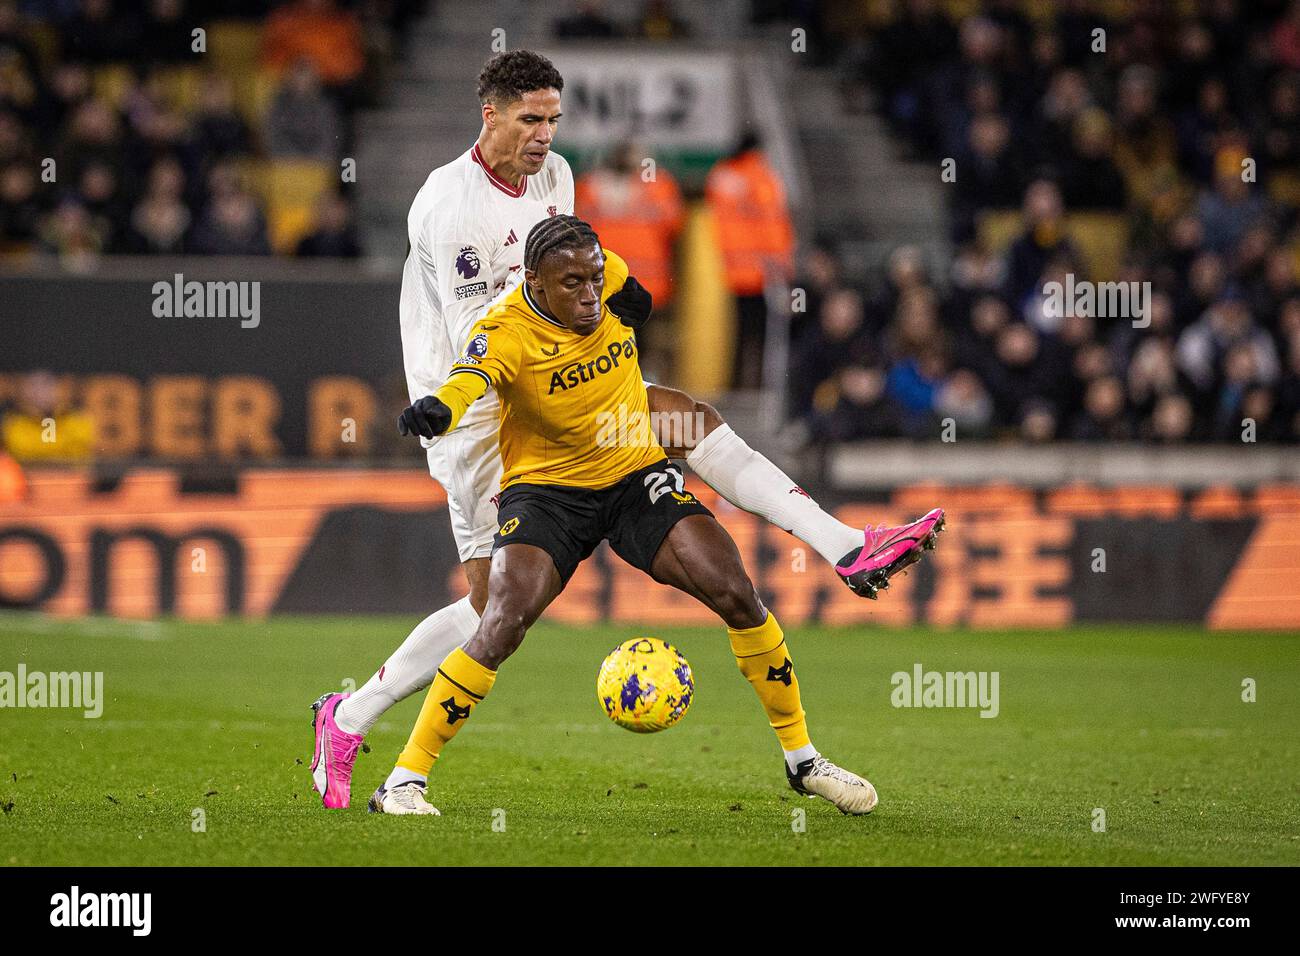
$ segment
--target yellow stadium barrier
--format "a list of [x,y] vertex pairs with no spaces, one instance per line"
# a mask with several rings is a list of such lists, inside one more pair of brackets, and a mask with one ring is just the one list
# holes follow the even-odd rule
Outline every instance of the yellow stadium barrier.
[[[1122,213],[1079,212],[1067,214],[1065,224],[1066,233],[1081,253],[1088,276],[1096,280],[1114,279],[1123,265],[1128,234],[1127,220]],[[1020,212],[1015,210],[989,211],[981,215],[978,228],[980,240],[993,252],[1001,253],[1017,238],[1023,228]]]
[[249,189],[259,197],[267,214],[270,243],[277,253],[292,253],[299,240],[310,231],[314,218],[314,211],[321,197],[334,187],[339,172],[332,163],[306,160],[279,159],[270,161],[256,161],[240,164]]
[[676,377],[686,391],[705,397],[714,396],[726,390],[730,382],[737,321],[734,301],[725,284],[723,259],[710,213],[704,203],[694,203],[689,206],[679,252],[679,306],[676,311],[678,326],[676,361]]
[[207,48],[213,64],[219,71],[233,77],[239,74],[256,70],[260,54],[261,30],[260,25],[239,21],[216,21],[207,28]]
[[194,113],[200,104],[205,68],[197,66],[186,65],[167,67],[159,70],[157,76],[168,102],[187,114]]

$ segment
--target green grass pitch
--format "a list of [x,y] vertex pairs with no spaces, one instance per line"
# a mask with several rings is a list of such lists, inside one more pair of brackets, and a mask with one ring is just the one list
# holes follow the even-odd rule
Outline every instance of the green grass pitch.
[[[349,677],[359,685],[408,631],[410,619],[287,619],[211,624],[63,621],[11,614],[0,618],[0,671],[104,671],[106,704],[98,721],[67,710],[0,709],[0,865],[751,864],[846,864],[1295,865],[1300,863],[1300,659],[1298,635],[1211,633],[1172,627],[1082,627],[1054,633],[802,628],[789,634],[814,741],[826,756],[871,778],[882,801],[869,817],[851,818],[787,789],[776,743],[718,628],[577,628],[541,623],[502,671],[492,695],[443,755],[430,784],[441,818],[391,818],[366,814],[365,802],[405,740],[422,694],[386,714],[357,763],[352,809],[325,812],[310,789],[310,701]],[[692,662],[698,693],[683,723],[659,735],[636,736],[609,723],[596,703],[593,680],[603,655],[619,641],[644,632],[675,642]],[[1001,713],[987,720],[975,710],[894,708],[889,676],[919,662],[928,670],[998,671]],[[1258,701],[1242,702],[1243,679],[1256,681]],[[1094,807],[1105,810],[1105,832],[1094,832]],[[193,832],[196,809],[204,810],[206,832]]]

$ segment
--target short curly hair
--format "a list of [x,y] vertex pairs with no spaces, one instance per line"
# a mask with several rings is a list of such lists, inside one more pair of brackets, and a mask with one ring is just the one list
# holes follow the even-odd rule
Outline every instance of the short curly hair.
[[591,225],[575,216],[561,214],[540,220],[532,227],[525,241],[524,266],[527,271],[536,272],[545,258],[551,253],[560,249],[576,249],[600,244],[598,236]]
[[495,55],[485,64],[478,77],[477,93],[482,104],[490,103],[498,107],[504,107],[532,91],[552,88],[562,92],[564,84],[561,74],[545,56],[528,50],[515,50]]

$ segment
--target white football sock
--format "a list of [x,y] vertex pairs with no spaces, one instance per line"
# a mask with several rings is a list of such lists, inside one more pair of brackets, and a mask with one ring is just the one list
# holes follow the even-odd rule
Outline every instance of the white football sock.
[[406,782],[413,781],[418,781],[421,783],[427,783],[427,778],[411,770],[401,767],[395,767],[388,777],[385,781],[383,788],[387,790]]
[[783,751],[787,765],[792,773],[797,771],[799,763],[817,756],[818,752],[811,743],[793,751]]
[[429,686],[440,664],[451,650],[464,644],[477,630],[480,619],[467,596],[433,613],[420,622],[374,676],[361,688],[338,705],[335,712],[335,720],[344,732],[365,735],[385,711],[401,700]]
[[702,480],[735,506],[763,518],[794,535],[815,549],[824,559],[833,564],[864,543],[863,530],[848,526],[828,514],[772,462],[752,449],[725,422],[706,436],[686,458],[688,464]]

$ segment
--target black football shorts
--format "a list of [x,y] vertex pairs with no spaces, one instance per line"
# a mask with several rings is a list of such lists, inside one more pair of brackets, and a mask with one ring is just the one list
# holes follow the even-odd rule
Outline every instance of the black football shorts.
[[708,508],[683,488],[684,473],[667,458],[635,472],[606,488],[595,490],[565,486],[518,483],[503,490],[498,501],[498,530],[494,538],[494,551],[511,544],[524,543],[541,548],[551,556],[565,586],[580,563],[591,554],[601,541],[607,539],[613,551],[630,565],[648,573],[659,547],[676,522],[689,515],[712,515]]

